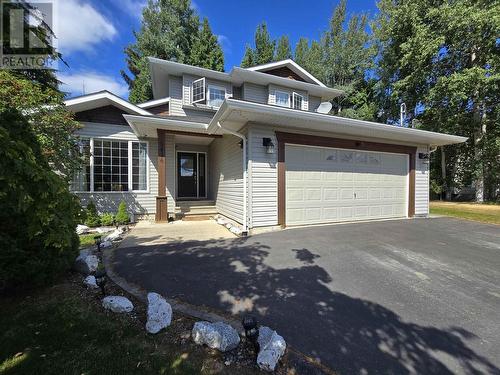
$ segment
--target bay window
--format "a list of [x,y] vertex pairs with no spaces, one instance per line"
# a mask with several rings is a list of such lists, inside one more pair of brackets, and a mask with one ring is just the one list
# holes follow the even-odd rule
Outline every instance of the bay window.
[[147,157],[148,144],[146,142],[106,139],[91,138],[82,141],[83,144],[87,144],[88,155],[85,159],[85,166],[74,176],[72,187],[72,191],[89,192],[112,192],[145,191],[148,189],[147,182],[147,170],[148,166]]

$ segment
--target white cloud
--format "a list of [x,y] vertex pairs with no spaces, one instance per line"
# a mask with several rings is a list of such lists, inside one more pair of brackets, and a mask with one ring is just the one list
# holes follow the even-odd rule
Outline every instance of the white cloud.
[[127,97],[128,93],[128,86],[119,78],[112,76],[90,71],[73,73],[59,73],[58,78],[62,83],[60,87],[61,91],[70,93],[73,96],[82,95],[85,87],[85,94],[105,90],[109,91],[116,95],[123,97]]
[[225,53],[230,54],[232,49],[232,44],[228,37],[224,35],[220,34],[218,36],[217,34],[217,39],[222,48]]
[[88,3],[85,3],[79,0],[65,0],[58,3],[59,16],[57,20],[58,24],[58,33],[57,37],[59,50],[64,54],[70,54],[76,52],[88,52],[93,51],[98,44],[104,41],[110,41],[117,35],[117,31],[112,22],[100,13]]
[[116,7],[127,14],[132,18],[141,19],[142,15],[143,8],[147,5],[147,0],[113,0]]

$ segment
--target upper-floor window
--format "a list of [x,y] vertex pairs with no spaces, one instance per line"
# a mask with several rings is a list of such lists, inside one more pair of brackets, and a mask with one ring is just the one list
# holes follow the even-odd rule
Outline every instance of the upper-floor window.
[[295,92],[294,91],[292,97],[293,105],[293,109],[296,109],[301,110],[303,107],[303,96]]
[[290,94],[286,92],[276,90],[275,93],[275,101],[276,105],[290,108]]
[[206,87],[205,82],[206,84],[205,78],[201,78],[192,82],[192,91],[191,89],[192,95],[192,103],[197,103],[205,101],[206,97],[205,96]]
[[212,107],[220,107],[222,104],[226,96],[226,89],[223,87],[216,86],[212,85],[208,85],[208,105]]

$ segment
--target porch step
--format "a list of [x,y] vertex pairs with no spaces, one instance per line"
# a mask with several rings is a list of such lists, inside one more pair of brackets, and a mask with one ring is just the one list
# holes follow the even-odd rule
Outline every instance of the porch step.
[[216,215],[217,213],[214,201],[202,200],[204,201],[176,201],[177,205],[175,209],[176,219],[189,220],[208,220],[212,216]]
[[192,200],[194,201],[186,200],[178,200],[176,201],[177,207],[187,207],[206,206],[213,206],[215,205],[215,201],[211,200]]

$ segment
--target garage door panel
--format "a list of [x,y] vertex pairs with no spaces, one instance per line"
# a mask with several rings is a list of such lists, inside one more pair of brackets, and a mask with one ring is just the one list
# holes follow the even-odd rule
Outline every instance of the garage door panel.
[[286,169],[286,220],[288,225],[293,225],[397,217],[405,217],[407,213],[408,155],[356,151],[328,148],[301,146],[287,146],[285,151]]

